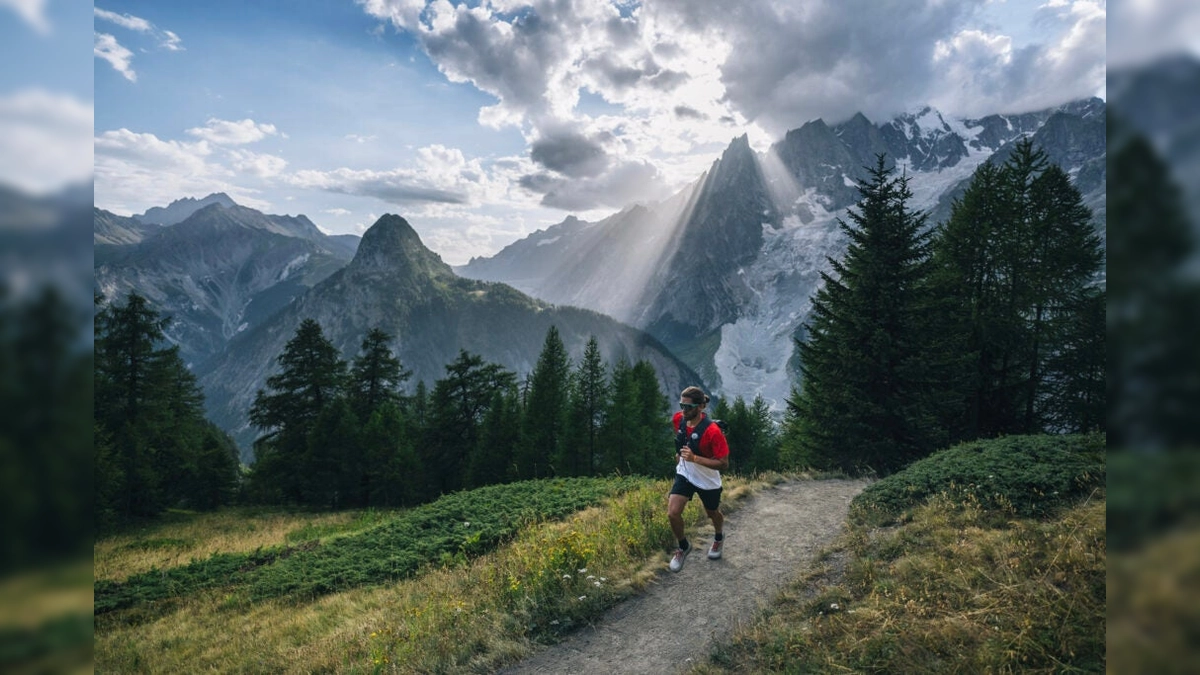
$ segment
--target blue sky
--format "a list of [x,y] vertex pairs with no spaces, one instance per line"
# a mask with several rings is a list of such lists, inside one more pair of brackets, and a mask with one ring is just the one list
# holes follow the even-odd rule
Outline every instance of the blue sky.
[[[732,139],[746,132],[759,150],[810,119],[837,122],[860,110],[876,121],[927,104],[957,116],[1032,110],[1104,92],[1107,4],[1101,0],[808,0],[800,2],[698,0],[588,1],[310,0],[238,2],[101,1],[93,6],[93,80],[75,67],[88,21],[71,2],[0,0],[0,35],[10,60],[31,56],[33,74],[0,76],[0,126],[6,105],[28,111],[57,110],[74,137],[84,114],[93,125],[91,146],[97,206],[128,215],[187,196],[225,191],[240,203],[272,213],[306,214],[327,233],[361,233],[385,212],[406,216],[428,245],[453,264],[495,252],[514,240],[573,215],[599,219],[633,202],[664,198],[701,174]],[[21,152],[0,146],[0,164]]]

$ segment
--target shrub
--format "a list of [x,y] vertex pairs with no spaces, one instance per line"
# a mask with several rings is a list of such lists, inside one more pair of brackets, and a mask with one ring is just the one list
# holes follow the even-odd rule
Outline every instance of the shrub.
[[1103,488],[1106,479],[1105,438],[1102,434],[1085,435],[1048,435],[1014,436],[966,443],[941,451],[867,487],[852,503],[851,518],[863,524],[883,524],[900,519],[931,496],[946,493],[952,497],[969,495],[986,508],[1001,510],[1025,517],[1044,517],[1076,502],[1096,488]]

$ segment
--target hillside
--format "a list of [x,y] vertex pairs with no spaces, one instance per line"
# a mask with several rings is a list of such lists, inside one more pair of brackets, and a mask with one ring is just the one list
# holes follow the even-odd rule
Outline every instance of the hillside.
[[413,374],[413,382],[424,381],[428,385],[445,376],[445,369],[464,349],[523,376],[533,370],[549,328],[555,325],[571,358],[578,360],[589,338],[595,335],[605,362],[648,360],[659,376],[663,394],[673,394],[702,379],[649,335],[595,312],[538,301],[507,285],[460,278],[422,243],[416,231],[400,216],[384,215],[365,233],[353,260],[257,326],[234,339],[223,354],[197,368],[212,420],[235,435],[245,453],[257,433],[248,423],[248,412],[255,396],[276,367],[275,361],[304,319],[312,319],[321,325],[323,333],[347,360],[356,355],[367,332],[377,327],[392,336],[394,353]]

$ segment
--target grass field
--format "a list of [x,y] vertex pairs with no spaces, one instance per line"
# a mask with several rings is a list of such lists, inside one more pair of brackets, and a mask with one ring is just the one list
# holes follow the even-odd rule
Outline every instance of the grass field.
[[[248,672],[439,672],[486,671],[525,655],[536,643],[552,641],[644,587],[663,563],[671,537],[663,513],[667,481],[611,479],[615,495],[561,518],[530,520],[492,550],[476,555],[438,556],[410,578],[311,597],[292,595],[255,600],[244,586],[211,587],[101,613],[96,616],[95,657],[98,672],[170,672],[204,670]],[[319,530],[348,542],[386,528],[412,514],[265,514],[232,510],[222,514],[179,517],[142,534],[152,540],[191,539],[192,551],[242,552],[286,544],[294,532]],[[96,543],[106,551],[109,579],[131,579],[133,575],[117,573],[127,565],[144,570],[163,563],[149,561],[133,534]],[[731,508],[765,481],[728,479],[726,502]],[[251,524],[266,519],[275,537],[261,538],[266,526],[256,525],[249,535],[230,534],[243,515]],[[684,514],[696,523],[705,518],[695,503]],[[469,542],[471,528],[458,524]]]

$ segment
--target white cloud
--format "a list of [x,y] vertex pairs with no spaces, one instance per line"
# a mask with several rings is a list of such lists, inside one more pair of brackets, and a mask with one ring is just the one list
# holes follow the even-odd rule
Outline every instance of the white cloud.
[[136,72],[131,67],[132,52],[119,44],[115,37],[109,34],[96,32],[94,46],[94,56],[108,62],[114,69],[131,82],[136,82],[137,78]]
[[169,30],[162,30],[146,19],[128,14],[120,14],[94,6],[94,15],[96,19],[108,22],[125,29],[149,35],[158,40],[159,46],[170,51],[183,51],[181,38],[175,33]]
[[94,115],[92,103],[81,101],[68,94],[36,89],[29,89],[0,97],[0,182],[34,193],[43,193],[58,190],[69,184],[86,181],[92,177],[93,161],[91,141]]
[[286,181],[293,186],[308,189],[318,189],[341,194],[370,197],[395,205],[410,205],[428,202],[461,204],[467,202],[467,196],[462,193],[441,188],[428,182],[417,172],[399,169],[387,171],[357,170],[344,167],[330,171],[300,170],[286,177]]
[[928,94],[928,102],[945,111],[976,116],[999,112],[1022,112],[1050,107],[1074,99],[1088,97],[1104,89],[1105,69],[1106,13],[1104,7],[1091,0],[1075,0],[1071,2],[1044,6],[1046,20],[1057,22],[1059,29],[1053,41],[1014,49],[1010,36],[985,33],[977,30],[963,30],[948,40],[939,42],[935,50],[933,81],[939,85]]
[[0,6],[5,6],[11,9],[37,32],[43,35],[49,34],[52,28],[44,13],[47,0],[0,0]]
[[142,32],[149,32],[153,30],[152,24],[147,20],[127,14],[119,14],[96,7],[94,7],[94,16],[99,19],[110,22],[127,29]]
[[269,178],[277,176],[283,172],[287,165],[287,161],[279,157],[267,154],[254,153],[249,151],[237,149],[229,151],[232,167],[239,171],[262,178]]
[[237,163],[237,155],[216,148],[206,140],[187,142],[160,139],[151,133],[137,133],[123,128],[113,131],[107,131],[94,138],[96,195],[96,206],[119,213],[139,213],[152,206],[167,204],[183,196],[202,196],[216,192],[227,192],[237,203],[256,208],[267,208],[270,204],[255,196],[258,192],[238,180],[237,172],[222,162]]
[[238,121],[229,121],[210,118],[204,127],[188,129],[186,133],[220,145],[236,145],[257,142],[270,135],[277,135],[278,131],[273,124],[259,124],[248,118]]
[[337,216],[344,216],[349,215],[352,213],[349,209],[339,208],[324,209],[322,212]]

